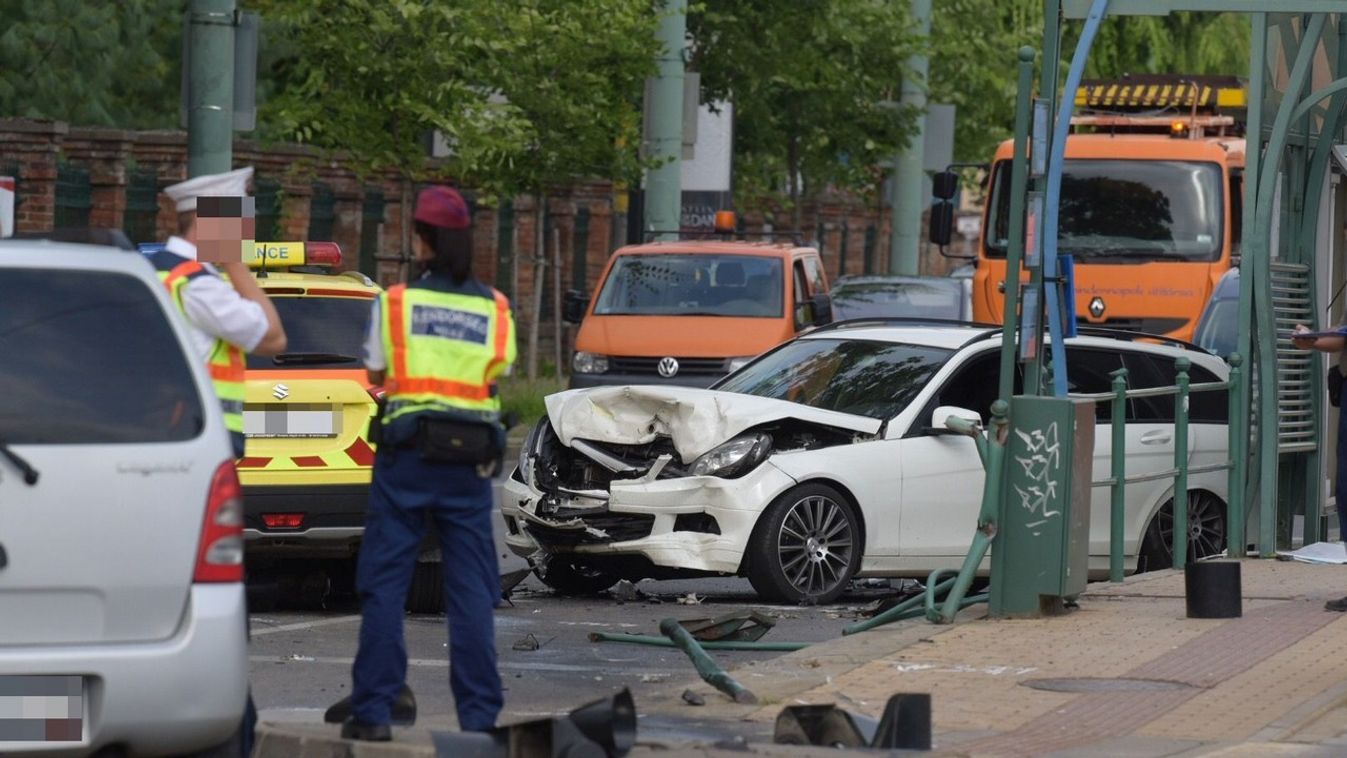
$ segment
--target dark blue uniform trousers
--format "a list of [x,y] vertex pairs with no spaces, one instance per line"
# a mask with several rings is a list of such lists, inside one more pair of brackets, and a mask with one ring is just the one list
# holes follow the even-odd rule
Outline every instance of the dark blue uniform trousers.
[[461,730],[481,731],[493,727],[503,704],[502,688],[496,665],[493,613],[500,591],[492,528],[491,483],[470,466],[425,463],[416,450],[380,448],[376,459],[356,579],[363,610],[358,649],[353,668],[353,716],[366,724],[389,724],[391,707],[406,677],[407,657],[403,633],[404,606],[428,512],[437,529],[442,552],[449,630],[450,684]]

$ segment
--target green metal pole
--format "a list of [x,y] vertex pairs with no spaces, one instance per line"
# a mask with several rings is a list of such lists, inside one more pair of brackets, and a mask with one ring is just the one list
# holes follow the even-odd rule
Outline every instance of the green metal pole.
[[[1245,531],[1247,517],[1243,508],[1244,461],[1231,446],[1230,451],[1230,468],[1228,472],[1227,523],[1227,555],[1239,559],[1245,558],[1247,542]],[[1234,353],[1228,358],[1230,365],[1228,399],[1229,406],[1228,415],[1229,433],[1232,438],[1248,439],[1240,403],[1242,379],[1242,355]]]
[[705,651],[693,636],[673,618],[666,618],[660,622],[660,631],[689,656],[702,679],[741,704],[754,704],[758,702],[756,695],[743,686],[721,668]]
[[191,0],[188,11],[189,15],[188,128],[188,178],[232,170],[235,0]]
[[[1257,269],[1250,251],[1256,232],[1256,214],[1259,182],[1262,171],[1262,133],[1268,22],[1267,13],[1255,13],[1252,20],[1246,160],[1243,213],[1244,247],[1240,265],[1242,277],[1245,281],[1239,292],[1239,338],[1236,349],[1244,358],[1255,357],[1253,320],[1254,278]],[[1255,412],[1252,402],[1251,390],[1256,364],[1250,363],[1235,388],[1237,411],[1231,418],[1228,447],[1232,460],[1238,463],[1237,484],[1230,492],[1231,508],[1244,515],[1241,530],[1247,522],[1250,501],[1246,497],[1250,489],[1249,473],[1257,470],[1256,450],[1250,450],[1251,414]]]
[[1175,401],[1174,463],[1176,468],[1173,501],[1173,568],[1182,570],[1187,561],[1188,531],[1188,431],[1189,377],[1190,359],[1181,356],[1176,360],[1178,392]]
[[1254,226],[1245,248],[1257,268],[1246,288],[1255,290],[1254,315],[1259,337],[1258,368],[1260,433],[1258,463],[1260,471],[1260,525],[1259,554],[1269,559],[1275,554],[1279,461],[1277,422],[1278,415],[1277,336],[1271,299],[1270,261],[1272,255],[1270,235],[1273,214],[1281,210],[1273,207],[1274,194],[1283,152],[1289,139],[1291,122],[1300,98],[1289,93],[1301,93],[1313,69],[1312,63],[1326,20],[1326,13],[1314,13],[1305,26],[1285,90],[1288,95],[1282,102],[1271,130],[1260,173]]
[[677,239],[681,213],[681,171],[684,88],[684,58],[687,0],[665,0],[663,15],[656,35],[661,48],[657,64],[657,75],[652,86],[648,111],[650,120],[647,131],[650,136],[650,156],[661,163],[647,171],[644,205],[644,226],[647,231],[659,230],[653,237],[658,240]]
[[1110,524],[1110,582],[1122,582],[1124,578],[1124,544],[1126,453],[1126,414],[1127,368],[1121,368],[1112,372],[1114,397],[1111,402],[1111,454],[1112,474]]
[[1025,195],[1027,187],[1029,135],[1032,106],[1033,68],[1035,51],[1026,45],[1018,51],[1018,84],[1014,126],[1014,148],[1011,167],[1011,205],[1009,221],[1009,240],[1007,254],[1003,318],[1003,334],[1000,357],[999,398],[1008,403],[1013,392],[1016,340],[1019,317],[1019,283],[1025,243]]
[[924,172],[924,139],[926,120],[926,92],[929,64],[923,47],[930,34],[932,0],[911,0],[912,25],[909,30],[918,37],[919,51],[907,60],[908,75],[903,78],[901,100],[904,107],[915,108],[919,113],[908,145],[895,161],[894,188],[889,273],[899,275],[917,275],[919,271],[919,260],[921,217],[926,204],[922,194]]

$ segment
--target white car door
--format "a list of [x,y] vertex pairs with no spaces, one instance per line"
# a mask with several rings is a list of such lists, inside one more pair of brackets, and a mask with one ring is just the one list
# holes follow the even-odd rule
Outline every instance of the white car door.
[[917,418],[898,446],[902,461],[901,528],[894,549],[902,556],[962,556],[966,553],[974,535],[986,474],[972,438],[929,428],[932,413],[939,406],[954,406],[981,413],[985,424],[989,420],[991,403],[997,398],[999,382],[999,350],[984,350],[966,360],[942,385]]

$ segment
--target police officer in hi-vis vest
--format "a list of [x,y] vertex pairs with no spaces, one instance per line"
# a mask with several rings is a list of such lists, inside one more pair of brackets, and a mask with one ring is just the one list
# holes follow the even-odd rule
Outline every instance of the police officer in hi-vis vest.
[[387,392],[376,431],[379,442],[357,570],[357,587],[362,603],[362,618],[349,712],[342,727],[343,738],[389,740],[395,701],[411,699],[404,685],[407,663],[403,632],[403,611],[428,514],[439,534],[450,637],[450,682],[461,730],[487,730],[494,726],[504,698],[496,665],[493,613],[500,591],[493,537],[491,476],[500,468],[505,436],[494,382],[516,358],[513,318],[506,297],[471,276],[471,216],[465,199],[453,188],[435,185],[418,194],[412,250],[425,271],[410,284],[393,286],[374,303],[365,359],[370,381]]

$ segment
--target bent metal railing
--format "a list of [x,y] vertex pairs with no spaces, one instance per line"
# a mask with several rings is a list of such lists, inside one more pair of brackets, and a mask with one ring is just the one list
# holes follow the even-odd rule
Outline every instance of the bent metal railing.
[[[1189,383],[1190,360],[1183,356],[1176,360],[1176,385],[1127,390],[1127,368],[1121,368],[1109,374],[1113,380],[1111,393],[1069,394],[1072,399],[1111,403],[1111,477],[1091,482],[1093,487],[1107,486],[1111,487],[1110,530],[1110,582],[1122,582],[1124,575],[1124,530],[1125,486],[1129,484],[1173,478],[1172,551],[1173,569],[1184,568],[1188,551],[1188,480],[1190,475],[1224,470],[1230,473],[1229,489],[1226,500],[1226,536],[1228,549],[1243,542],[1243,517],[1235,512],[1239,498],[1231,496],[1239,484],[1231,450],[1225,462],[1189,467],[1189,395],[1197,392],[1228,391],[1227,424],[1236,418],[1239,408],[1238,393],[1230,390],[1238,385],[1242,359],[1238,354],[1230,358],[1230,377],[1224,382]],[[1126,475],[1126,404],[1129,399],[1164,397],[1175,396],[1174,441],[1174,466],[1166,470],[1130,476]]]
[[[1188,466],[1189,398],[1192,392],[1228,391],[1227,425],[1240,425],[1229,430],[1227,439],[1237,441],[1241,434],[1239,396],[1242,358],[1237,354],[1229,356],[1230,373],[1226,381],[1189,384],[1190,359],[1182,356],[1176,359],[1176,385],[1128,390],[1126,368],[1112,372],[1113,384],[1112,392],[1069,395],[1072,399],[1111,403],[1111,477],[1092,482],[1092,487],[1107,486],[1111,487],[1109,581],[1124,581],[1125,519],[1125,485],[1173,477],[1174,487],[1171,548],[1174,569],[1183,569],[1188,550],[1188,477],[1192,474],[1226,470],[1229,476],[1226,503],[1226,532],[1227,552],[1243,557],[1245,541],[1240,472],[1234,462],[1240,453],[1234,445],[1228,446],[1226,462],[1195,467]],[[1001,488],[998,473],[1003,471],[1004,443],[1008,428],[1008,404],[999,399],[992,407],[992,424],[985,431],[979,423],[953,416],[946,418],[946,428],[972,438],[988,475],[974,538],[957,576],[946,579],[952,569],[937,569],[927,579],[924,595],[926,616],[933,623],[951,623],[956,613],[968,604],[964,599],[976,571],[994,541],[1000,520]],[[1174,441],[1174,467],[1163,471],[1126,476],[1126,406],[1128,399],[1175,396]],[[869,628],[901,617],[895,608],[862,626]],[[947,591],[943,603],[937,606],[937,595]]]

